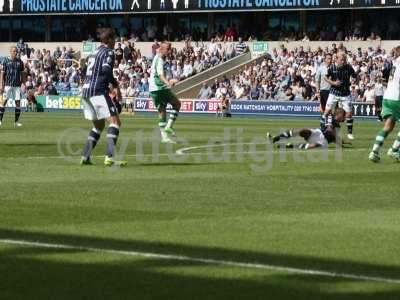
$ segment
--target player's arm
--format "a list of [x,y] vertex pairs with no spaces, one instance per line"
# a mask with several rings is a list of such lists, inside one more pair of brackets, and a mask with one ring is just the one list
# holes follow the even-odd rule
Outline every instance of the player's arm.
[[103,73],[106,77],[108,81],[113,87],[115,90],[116,94],[116,98],[119,102],[122,98],[122,95],[120,90],[118,81],[117,80],[114,76],[113,71],[115,60],[115,58],[113,50],[109,50],[106,58],[102,65],[102,71]]
[[115,77],[114,76],[113,71],[115,60],[114,52],[111,50],[109,50],[106,58],[102,65],[102,72],[106,77],[108,81],[115,89],[119,91],[119,84]]

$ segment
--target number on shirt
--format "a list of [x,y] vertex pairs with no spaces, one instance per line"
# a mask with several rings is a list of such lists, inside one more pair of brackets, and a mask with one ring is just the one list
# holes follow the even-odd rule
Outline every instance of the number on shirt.
[[86,74],[87,76],[91,76],[93,71],[93,69],[95,62],[95,57],[90,57],[88,61],[88,64]]

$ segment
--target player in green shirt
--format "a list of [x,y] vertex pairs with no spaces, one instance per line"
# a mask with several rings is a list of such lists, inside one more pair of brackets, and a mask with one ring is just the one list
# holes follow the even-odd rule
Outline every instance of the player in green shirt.
[[[380,157],[379,152],[385,140],[395,127],[397,121],[400,121],[400,46],[397,46],[393,51],[394,60],[387,88],[384,94],[382,117],[385,120],[384,127],[377,135],[372,150],[369,155],[369,159],[373,162],[380,162]],[[387,152],[388,156],[396,161],[400,162],[400,132],[399,132],[392,146]]]
[[[164,60],[170,51],[171,49],[171,44],[167,42],[163,42],[158,50],[158,52],[153,59],[149,82],[149,87],[150,95],[159,113],[159,126],[161,134],[161,139],[162,143],[175,143],[175,141],[170,138],[175,136],[175,131],[173,128],[174,123],[178,115],[181,105],[181,103],[175,94],[171,91],[171,87],[178,81],[173,79],[167,80],[164,73]],[[166,109],[168,103],[171,104],[172,108],[167,122],[167,113]]]

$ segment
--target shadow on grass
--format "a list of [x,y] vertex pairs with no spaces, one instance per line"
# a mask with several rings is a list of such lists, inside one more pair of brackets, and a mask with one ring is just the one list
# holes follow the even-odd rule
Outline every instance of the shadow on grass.
[[[10,245],[0,249],[0,299],[274,299],[328,299],[399,299],[400,285],[369,282],[327,277],[273,272],[266,270],[243,269],[204,264],[197,262],[112,255],[90,252],[90,258],[87,251],[76,249],[61,249],[30,247],[17,247]],[[0,229],[0,238],[63,244],[119,250],[150,252],[245,262],[255,262],[267,264],[373,276],[400,277],[400,267],[311,257],[286,255],[167,243],[156,243],[144,241],[132,241],[69,235],[64,235],[14,230]],[[347,290],[335,289],[340,285]]]

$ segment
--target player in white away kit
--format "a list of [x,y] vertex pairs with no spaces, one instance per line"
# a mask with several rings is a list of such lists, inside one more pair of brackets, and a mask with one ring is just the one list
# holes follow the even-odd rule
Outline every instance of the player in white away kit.
[[[389,79],[387,88],[384,94],[382,117],[385,123],[383,129],[378,134],[375,139],[372,151],[369,155],[369,159],[373,162],[380,162],[380,157],[379,153],[384,141],[394,128],[396,124],[396,122],[400,120],[400,46],[397,46],[393,51],[394,60]],[[391,148],[388,150],[387,154],[396,161],[400,161],[400,132],[399,132]]]
[[[153,59],[149,83],[149,87],[150,95],[159,113],[159,126],[161,134],[161,143],[175,143],[175,141],[170,138],[175,136],[175,131],[173,127],[178,115],[181,105],[181,103],[175,94],[171,91],[171,87],[176,83],[176,80],[172,79],[168,81],[164,74],[164,60],[171,49],[171,43],[163,42],[158,50],[158,52]],[[166,110],[167,104],[171,104],[172,108],[167,123],[167,114]]]
[[276,143],[283,139],[290,139],[298,136],[303,138],[306,143],[302,143],[298,144],[289,143],[284,146],[287,148],[295,148],[307,150],[318,148],[327,148],[330,143],[338,142],[340,138],[340,127],[339,123],[343,122],[344,118],[344,110],[338,107],[335,111],[335,116],[332,120],[331,125],[327,126],[324,124],[320,124],[321,128],[317,128],[313,129],[309,128],[305,128],[297,130],[287,130],[279,134],[280,135],[272,136],[268,131],[267,137],[272,143]]

